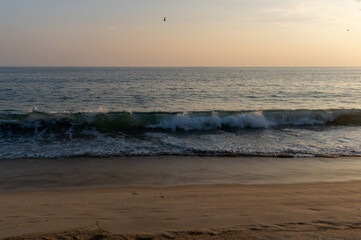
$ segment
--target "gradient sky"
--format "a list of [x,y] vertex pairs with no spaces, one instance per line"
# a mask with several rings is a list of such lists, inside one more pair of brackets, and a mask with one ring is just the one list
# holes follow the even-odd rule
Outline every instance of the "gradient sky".
[[[361,0],[218,0],[48,0],[0,0],[0,66],[361,66]],[[163,16],[167,16],[168,22],[163,22]]]

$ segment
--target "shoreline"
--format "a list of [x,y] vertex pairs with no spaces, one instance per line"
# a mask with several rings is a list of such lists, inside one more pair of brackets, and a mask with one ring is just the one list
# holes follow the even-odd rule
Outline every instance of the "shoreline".
[[[0,194],[0,239],[104,239],[201,239],[315,239],[326,238],[359,239],[361,235],[361,178],[358,174],[361,170],[361,157],[326,158],[205,157],[204,157],[157,156],[150,157],[51,159],[24,159],[16,161],[0,161],[0,186],[3,190]],[[114,186],[104,184],[113,182]]]
[[136,239],[136,236],[149,236],[153,239],[164,239],[165,234],[180,239],[188,238],[195,239],[223,239],[246,236],[244,240],[251,237],[274,236],[280,239],[285,234],[292,237],[313,235],[317,237],[321,236],[352,235],[361,236],[361,201],[361,181],[339,183],[321,183],[266,185],[224,185],[202,186],[154,187],[132,187],[97,189],[67,190],[52,190],[25,192],[6,192],[0,193],[0,213],[0,238],[23,236],[33,239],[56,234],[63,237],[70,232],[74,235],[100,234],[112,236],[128,236],[128,239]]
[[319,158],[321,157],[305,158],[248,157],[224,157],[204,156],[200,157],[190,156],[151,156],[145,157],[75,158],[51,159],[24,159],[0,161],[0,192],[8,192],[62,189],[82,189],[128,187],[158,187],[224,185],[240,184],[245,185],[282,184],[296,184],[322,182],[338,182],[361,181],[361,157]]

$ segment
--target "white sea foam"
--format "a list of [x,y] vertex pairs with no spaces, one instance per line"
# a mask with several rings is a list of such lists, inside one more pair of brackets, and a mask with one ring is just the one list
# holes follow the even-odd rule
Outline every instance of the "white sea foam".
[[[164,155],[178,154],[195,155],[248,155],[275,156],[279,155],[296,156],[312,156],[327,155],[342,156],[361,155],[360,143],[360,110],[277,110],[232,112],[228,111],[169,113],[160,112],[138,113],[111,112],[102,114],[88,113],[76,113],[72,114],[56,113],[43,113],[39,112],[20,115],[2,115],[0,122],[0,158],[46,157],[95,156]],[[260,131],[244,130],[241,135],[237,128],[250,128],[269,129],[266,131]],[[319,128],[310,128],[306,125],[325,125]],[[225,131],[211,131],[215,129],[222,129]],[[319,129],[319,131],[309,131],[314,129]]]
[[265,112],[257,111],[255,112],[249,112],[236,115],[232,115],[221,117],[214,113],[208,116],[198,116],[186,113],[174,115],[163,119],[157,124],[150,125],[146,127],[153,128],[169,129],[173,130],[180,129],[187,131],[194,130],[207,130],[216,129],[224,127],[235,128],[268,128],[272,126],[289,125],[319,125],[334,121],[335,119],[340,113],[321,111],[317,112],[305,111],[292,111],[288,112],[284,111],[280,112]]
[[245,127],[256,128],[267,128],[271,126],[276,124],[272,122],[265,118],[265,116],[261,113],[263,112],[254,112],[252,113],[246,113],[235,116],[229,116],[222,119],[222,126],[230,127],[247,128]]

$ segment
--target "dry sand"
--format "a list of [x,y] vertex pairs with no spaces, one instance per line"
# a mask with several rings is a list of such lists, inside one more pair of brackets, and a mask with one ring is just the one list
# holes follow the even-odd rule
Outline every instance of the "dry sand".
[[24,192],[8,192],[0,193],[0,238],[21,236],[32,239],[44,238],[49,239],[361,239],[361,182],[345,182],[343,183],[320,183],[277,185],[228,185],[171,187],[162,188],[146,187],[70,190],[55,190]]

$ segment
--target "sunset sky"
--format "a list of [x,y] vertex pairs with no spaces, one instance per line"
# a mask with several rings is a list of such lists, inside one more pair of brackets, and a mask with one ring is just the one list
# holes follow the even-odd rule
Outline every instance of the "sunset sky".
[[[361,0],[199,0],[76,0],[0,0],[0,66],[361,66]],[[164,15],[168,20],[163,22]]]

